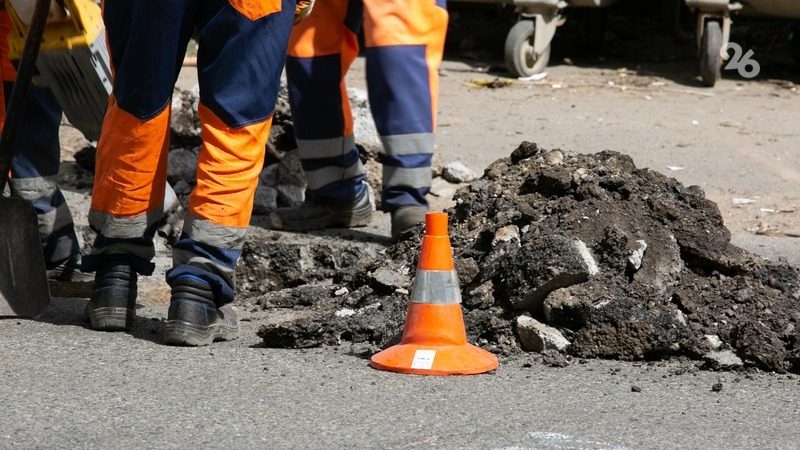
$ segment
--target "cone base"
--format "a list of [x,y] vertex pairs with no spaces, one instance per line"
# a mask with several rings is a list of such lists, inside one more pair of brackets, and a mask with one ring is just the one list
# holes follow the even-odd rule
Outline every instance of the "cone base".
[[[470,375],[488,372],[496,369],[499,364],[497,357],[489,352],[469,344],[459,345],[440,345],[398,344],[372,356],[370,365],[375,369],[402,373],[424,375]],[[420,350],[429,356],[433,350],[435,354],[429,368],[422,368],[419,366],[426,366],[425,361],[414,360]]]

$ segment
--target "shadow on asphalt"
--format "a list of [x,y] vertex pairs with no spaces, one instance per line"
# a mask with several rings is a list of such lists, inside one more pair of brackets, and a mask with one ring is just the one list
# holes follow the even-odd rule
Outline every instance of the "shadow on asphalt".
[[[84,310],[87,300],[76,298],[65,298],[55,297],[46,311],[34,320],[60,326],[73,326],[80,327],[91,330],[89,322],[85,315]],[[152,342],[159,344],[163,344],[163,321],[157,318],[142,317],[136,316],[130,328],[126,333],[136,338]],[[137,310],[144,307],[141,305],[137,305]]]
[[307,235],[325,238],[330,237],[353,242],[360,242],[373,243],[387,246],[392,244],[392,238],[375,232],[368,228],[331,228],[322,230],[292,231],[275,230],[269,226],[269,222],[266,216],[254,216],[251,220],[250,226],[278,233],[285,233]]

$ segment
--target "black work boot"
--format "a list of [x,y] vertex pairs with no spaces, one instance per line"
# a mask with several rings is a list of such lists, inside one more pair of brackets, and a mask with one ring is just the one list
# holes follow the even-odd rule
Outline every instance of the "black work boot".
[[137,293],[137,274],[131,265],[123,262],[110,260],[103,264],[96,272],[93,290],[85,311],[93,329],[104,331],[122,331],[130,328],[135,317],[135,309]]
[[428,208],[421,206],[402,206],[390,212],[391,214],[391,237],[396,240],[399,239],[402,233],[424,222]]
[[373,195],[368,187],[361,196],[351,202],[337,203],[309,198],[300,206],[296,207],[279,208],[273,212],[271,228],[276,229],[294,231],[300,231],[319,230],[329,228],[349,228],[366,226],[370,223],[375,206]]
[[231,340],[238,338],[239,321],[235,311],[230,303],[219,307],[215,304],[213,292],[208,283],[198,278],[192,277],[181,277],[172,282],[172,292],[168,316],[165,327],[165,341],[167,345],[204,346],[219,340]]

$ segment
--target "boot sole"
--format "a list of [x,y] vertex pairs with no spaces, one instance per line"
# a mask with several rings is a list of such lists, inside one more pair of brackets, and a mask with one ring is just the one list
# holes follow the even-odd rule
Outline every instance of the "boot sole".
[[178,320],[168,320],[165,325],[165,341],[167,345],[188,346],[204,346],[209,345],[213,342],[231,340],[238,338],[239,327],[231,327],[221,323],[204,326],[197,325],[189,322]]
[[100,331],[124,331],[129,329],[135,315],[135,310],[131,310],[126,308],[112,307],[101,307],[92,309],[88,307],[86,313],[89,318],[92,329]]

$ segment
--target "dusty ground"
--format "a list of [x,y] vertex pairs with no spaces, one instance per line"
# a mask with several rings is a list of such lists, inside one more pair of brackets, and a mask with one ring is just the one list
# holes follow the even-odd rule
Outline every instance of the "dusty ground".
[[[755,56],[762,64],[763,76],[757,80],[725,79],[713,89],[701,88],[694,74],[696,64],[691,55],[691,39],[685,31],[674,36],[642,38],[622,31],[611,21],[606,48],[594,56],[578,45],[581,34],[566,26],[545,79],[536,82],[508,79],[492,46],[498,33],[493,30],[482,45],[463,40],[454,26],[449,48],[457,48],[457,58],[446,60],[442,67],[438,153],[439,162],[461,161],[479,174],[492,162],[508,155],[523,140],[569,152],[592,153],[609,149],[630,155],[639,168],[650,168],[676,178],[685,185],[700,185],[709,199],[715,201],[735,243],[772,259],[786,258],[791,262],[800,261],[800,245],[795,240],[800,199],[794,188],[798,181],[797,156],[791,151],[800,136],[797,125],[798,89],[782,44],[764,45],[757,32],[736,35],[757,48],[773,51]],[[388,244],[388,219],[379,214],[372,226],[353,232],[330,231],[308,237],[267,232],[267,241],[276,243],[271,253],[282,263],[319,245],[320,238],[337,237],[327,246],[346,249],[355,242],[369,243],[351,254],[341,250],[342,261],[317,261],[313,277],[298,276],[309,273],[308,267],[280,267],[275,278],[266,287],[277,289],[331,278],[338,271],[367,254],[373,256]],[[85,144],[75,131],[64,126],[64,174],[70,203],[79,225],[85,226],[89,176],[70,162],[75,151]],[[257,277],[264,272],[252,268],[271,264],[256,253],[244,254],[241,289],[249,295],[264,293],[265,285]],[[437,181],[431,201],[436,209],[451,207],[455,186]],[[140,300],[147,303],[167,302],[167,292],[159,277],[153,277]],[[348,77],[350,85],[364,89],[363,60],[358,60]],[[197,81],[189,67],[178,80],[181,87],[190,89]],[[169,264],[168,249],[159,241],[159,268],[163,271]],[[247,300],[261,306],[287,307],[292,295],[276,304],[260,299]],[[496,25],[508,19],[501,11],[494,20]],[[758,31],[763,25],[758,23],[742,29]],[[263,224],[263,218],[256,217],[253,225]],[[460,14],[465,24],[470,15]]]

